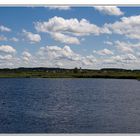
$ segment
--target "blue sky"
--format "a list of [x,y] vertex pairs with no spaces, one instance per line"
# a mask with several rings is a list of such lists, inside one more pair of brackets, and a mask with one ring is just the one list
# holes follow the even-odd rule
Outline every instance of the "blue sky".
[[71,68],[78,67],[96,69],[107,67],[115,67],[133,69],[140,69],[140,29],[140,7],[127,7],[107,6],[85,7],[81,7],[59,6],[49,7],[0,7],[0,68],[9,67],[7,68],[16,67],[22,67],[20,66],[29,67],[56,67]]

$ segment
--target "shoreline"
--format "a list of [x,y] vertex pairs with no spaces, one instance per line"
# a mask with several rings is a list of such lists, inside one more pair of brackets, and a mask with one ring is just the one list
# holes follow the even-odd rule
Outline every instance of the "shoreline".
[[140,80],[140,70],[135,70],[117,69],[118,68],[114,69],[111,68],[107,69],[96,70],[80,69],[76,68],[74,69],[70,69],[52,68],[18,68],[16,69],[0,69],[0,78],[83,78],[81,79],[88,78],[93,78],[102,79],[100,78],[107,79],[133,79]]
[[15,78],[20,79],[117,79],[128,80],[126,79],[131,80],[136,80],[140,81],[140,78],[128,77],[24,77],[22,76],[18,77],[20,76],[14,77],[10,77],[6,76],[4,77],[0,77],[0,79],[17,79]]

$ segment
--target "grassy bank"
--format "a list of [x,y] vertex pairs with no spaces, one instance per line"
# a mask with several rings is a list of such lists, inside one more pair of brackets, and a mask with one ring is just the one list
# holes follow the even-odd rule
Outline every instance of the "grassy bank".
[[48,69],[50,70],[43,69],[39,69],[33,68],[35,69],[0,69],[0,78],[108,78],[125,79],[140,79],[140,71],[138,70],[130,70],[114,69],[110,69],[94,70],[90,70],[72,69]]

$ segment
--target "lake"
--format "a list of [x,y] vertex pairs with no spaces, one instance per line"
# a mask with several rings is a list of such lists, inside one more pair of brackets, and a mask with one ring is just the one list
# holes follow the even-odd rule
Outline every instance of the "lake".
[[0,79],[0,133],[140,133],[140,81],[135,80],[111,79],[56,79],[22,78],[20,79],[16,78],[10,79],[6,78],[4,79]]

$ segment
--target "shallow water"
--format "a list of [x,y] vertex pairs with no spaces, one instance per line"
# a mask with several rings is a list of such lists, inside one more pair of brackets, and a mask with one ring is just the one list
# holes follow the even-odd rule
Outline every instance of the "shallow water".
[[102,79],[36,79],[10,79],[0,79],[0,133],[140,133],[140,82],[136,80]]

